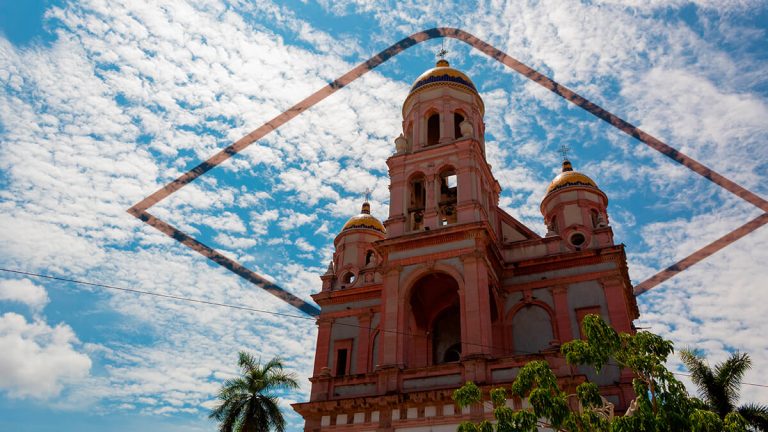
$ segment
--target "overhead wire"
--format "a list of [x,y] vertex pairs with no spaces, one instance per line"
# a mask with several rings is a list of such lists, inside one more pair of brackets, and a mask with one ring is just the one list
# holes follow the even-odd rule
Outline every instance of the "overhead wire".
[[[5,268],[0,268],[4,272],[88,286],[157,297],[211,306],[221,307],[288,318],[295,318],[318,323],[324,322],[330,322],[334,325],[351,327],[372,331],[376,330],[380,333],[389,333],[412,337],[428,337],[428,334],[419,334],[394,330],[376,328],[369,326],[362,326],[358,324],[344,323],[332,318],[315,317],[271,311],[245,306],[187,297],[161,293],[94,282],[90,282],[76,279]],[[516,350],[500,350],[506,355],[542,355],[542,353]],[[467,345],[498,350],[496,346],[469,342],[462,342]],[[740,382],[745,385],[768,388],[767,384]],[[673,375],[690,377],[692,375],[673,371]],[[605,365],[620,368],[620,365],[610,362]]]

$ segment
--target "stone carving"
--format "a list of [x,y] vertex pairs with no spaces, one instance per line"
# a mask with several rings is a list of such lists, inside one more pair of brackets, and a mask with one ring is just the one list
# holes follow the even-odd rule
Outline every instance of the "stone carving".
[[473,135],[473,128],[471,124],[467,120],[463,120],[459,125],[462,137],[472,137]]
[[402,133],[395,139],[396,153],[400,154],[404,152],[407,150],[407,140]]
[[597,219],[597,223],[598,227],[605,227],[608,225],[604,215],[601,213],[599,213]]
[[556,225],[554,221],[555,220],[551,220],[546,226],[547,226],[547,232],[545,236],[546,237],[554,237],[559,235],[556,231]]

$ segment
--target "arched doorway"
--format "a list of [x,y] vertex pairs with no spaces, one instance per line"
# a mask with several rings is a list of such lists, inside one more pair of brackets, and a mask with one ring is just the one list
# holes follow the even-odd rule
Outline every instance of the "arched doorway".
[[410,292],[410,297],[409,301],[411,310],[410,323],[411,342],[408,358],[410,367],[420,367],[458,361],[461,357],[461,326],[460,305],[457,280],[444,273],[437,272],[428,274],[417,280]]

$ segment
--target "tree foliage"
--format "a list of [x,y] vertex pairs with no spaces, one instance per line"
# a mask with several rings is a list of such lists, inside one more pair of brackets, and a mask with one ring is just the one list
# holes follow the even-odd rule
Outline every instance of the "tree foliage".
[[273,359],[263,365],[247,352],[240,351],[239,355],[238,364],[241,369],[241,376],[226,381],[219,391],[218,396],[220,403],[209,413],[209,418],[218,420],[220,432],[267,432],[274,430],[281,432],[285,431],[285,420],[278,404],[278,397],[274,392],[286,389],[297,389],[298,385],[294,374],[284,372],[282,361],[278,358]]
[[[649,332],[639,332],[635,334],[617,333],[597,315],[587,315],[583,323],[585,339],[568,342],[560,348],[569,366],[593,366],[597,372],[609,364],[630,370],[634,373],[633,388],[637,396],[624,416],[614,416],[611,408],[600,395],[596,384],[589,382],[580,383],[573,394],[567,394],[559,387],[557,378],[546,361],[531,361],[522,368],[510,388],[495,388],[490,391],[496,423],[485,421],[478,424],[466,422],[459,426],[459,432],[535,432],[539,426],[565,432],[599,431],[604,432],[629,432],[642,431],[653,432],[684,431],[705,432],[714,431],[739,432],[748,430],[746,420],[737,412],[733,411],[722,417],[708,409],[707,404],[688,395],[684,386],[664,365],[669,355],[673,353],[673,346],[671,342]],[[454,400],[462,407],[483,402],[482,391],[474,384],[470,382],[453,393]],[[515,411],[505,405],[508,397],[527,399],[530,408]]]

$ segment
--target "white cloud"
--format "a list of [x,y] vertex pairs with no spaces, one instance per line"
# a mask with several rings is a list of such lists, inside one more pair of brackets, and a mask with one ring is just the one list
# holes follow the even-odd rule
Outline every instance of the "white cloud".
[[279,216],[279,211],[275,209],[267,210],[261,213],[251,212],[250,217],[250,225],[251,229],[255,235],[260,236],[267,234],[270,222],[278,220]]
[[41,286],[35,284],[30,280],[25,278],[23,279],[10,279],[0,280],[0,301],[12,301],[22,303],[30,307],[33,311],[40,312],[49,301],[46,290]]
[[25,398],[47,399],[58,395],[65,384],[81,380],[88,376],[91,365],[91,361],[88,356],[78,351],[76,347],[79,343],[71,328],[63,323],[52,328],[42,321],[27,322],[23,316],[13,313],[5,313],[0,318],[0,352],[4,353],[0,358],[0,387],[12,397]]
[[317,220],[317,213],[307,214],[288,209],[284,214],[280,220],[278,224],[282,230],[287,231],[304,225],[309,224]]
[[304,238],[300,238],[295,241],[295,243],[296,247],[305,252],[312,252],[316,250],[316,248],[309,243]]

